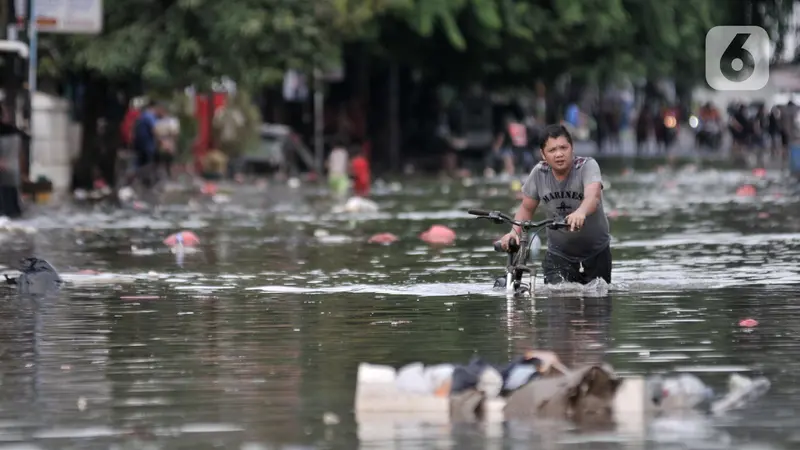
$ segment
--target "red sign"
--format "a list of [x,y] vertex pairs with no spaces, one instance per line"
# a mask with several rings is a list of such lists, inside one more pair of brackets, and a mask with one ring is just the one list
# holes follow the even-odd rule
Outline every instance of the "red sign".
[[195,100],[195,117],[199,125],[197,138],[194,144],[195,167],[198,171],[202,170],[202,159],[213,146],[212,137],[211,120],[215,112],[226,105],[227,99],[227,94],[218,92],[213,94],[213,103],[210,108],[208,95],[196,95]]

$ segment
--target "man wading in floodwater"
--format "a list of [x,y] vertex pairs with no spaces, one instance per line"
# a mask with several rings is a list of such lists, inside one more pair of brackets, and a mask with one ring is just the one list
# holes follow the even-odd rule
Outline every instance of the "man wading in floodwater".
[[[564,219],[571,226],[567,229],[547,230],[548,248],[543,265],[545,283],[552,284],[567,282],[588,283],[597,278],[603,278],[607,283],[611,283],[612,256],[610,250],[609,224],[602,204],[602,181],[599,165],[592,157],[574,157],[572,136],[562,125],[550,125],[544,131],[539,145],[543,160],[534,167],[522,188],[523,199],[515,218],[521,221],[531,220],[538,206],[542,203],[549,218]],[[519,230],[516,226],[501,239],[503,248],[508,249],[509,239],[519,240]]]

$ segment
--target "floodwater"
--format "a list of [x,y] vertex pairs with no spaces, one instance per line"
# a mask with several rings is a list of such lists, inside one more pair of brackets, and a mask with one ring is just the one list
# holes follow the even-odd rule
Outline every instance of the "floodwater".
[[[0,448],[116,449],[431,448],[703,448],[789,448],[800,444],[800,390],[796,383],[800,365],[800,267],[800,192],[776,172],[759,179],[749,173],[686,169],[661,173],[607,174],[606,200],[613,234],[614,272],[612,285],[548,290],[538,280],[536,299],[509,302],[491,288],[505,261],[490,248],[506,227],[471,219],[464,211],[472,207],[510,211],[517,203],[507,183],[474,183],[402,180],[406,184],[378,186],[374,197],[381,210],[373,214],[330,213],[330,204],[318,191],[280,187],[238,189],[225,204],[197,195],[172,193],[159,209],[144,213],[69,206],[44,208],[17,225],[36,227],[36,231],[2,231],[0,263],[11,268],[21,256],[36,255],[55,264],[69,284],[54,298],[25,299],[5,289],[0,307]],[[357,365],[361,362],[400,365],[411,362],[465,362],[476,352],[499,364],[529,347],[554,349],[568,365],[606,360],[623,374],[645,374],[676,370],[693,372],[721,392],[729,373],[763,374],[773,382],[771,391],[756,403],[722,417],[654,421],[639,434],[569,429],[554,433],[516,427],[492,431],[481,427],[405,426],[393,428],[356,420],[352,410]],[[162,246],[161,239],[178,229],[193,229],[201,239],[200,253],[177,255]],[[431,249],[416,236],[435,222],[452,227],[459,234],[455,246]],[[402,241],[390,246],[365,244],[369,234],[393,231]],[[757,186],[756,198],[737,197],[736,189],[747,182]],[[737,325],[745,317],[761,324],[748,331]],[[103,275],[80,274],[81,270],[100,271]]]

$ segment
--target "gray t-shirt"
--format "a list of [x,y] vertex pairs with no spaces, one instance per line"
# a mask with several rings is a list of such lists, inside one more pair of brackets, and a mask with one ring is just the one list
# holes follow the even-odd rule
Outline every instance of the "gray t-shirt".
[[[553,174],[550,166],[543,161],[534,167],[523,186],[522,191],[524,195],[539,201],[539,208],[544,207],[548,218],[562,219],[576,210],[584,199],[584,187],[595,182],[602,182],[601,172],[598,163],[591,157],[575,157],[572,170],[564,181],[558,181]],[[567,260],[577,262],[596,255],[607,248],[610,242],[609,225],[603,206],[601,193],[601,199],[594,213],[587,217],[582,229],[573,231],[567,229],[547,230],[548,244],[548,251]]]

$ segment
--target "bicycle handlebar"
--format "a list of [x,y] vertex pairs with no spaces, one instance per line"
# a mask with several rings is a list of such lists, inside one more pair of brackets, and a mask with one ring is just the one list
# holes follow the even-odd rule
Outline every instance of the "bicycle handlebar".
[[503,249],[501,240],[495,241],[494,244],[494,252],[512,253],[516,253],[519,249],[519,242],[513,238],[509,243],[509,250]]
[[487,211],[475,209],[471,209],[467,212],[472,215],[478,216],[477,219],[485,218],[499,224],[504,223],[521,227],[523,229],[531,229],[546,226],[553,229],[564,228],[568,226],[565,221],[557,221],[553,219],[546,219],[538,222],[528,221],[518,221],[499,211]]
[[[563,220],[546,219],[538,222],[528,221],[518,221],[498,211],[489,211],[474,209],[470,209],[467,213],[477,216],[478,220],[482,218],[491,220],[496,223],[500,224],[505,223],[521,227],[523,230],[527,230],[546,227],[553,229],[567,228],[569,225]],[[503,249],[500,239],[494,243],[494,250],[498,252],[503,252],[514,253],[519,251],[520,245],[518,238],[510,240],[508,249]]]

